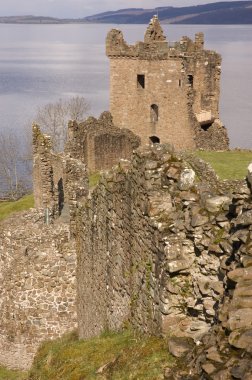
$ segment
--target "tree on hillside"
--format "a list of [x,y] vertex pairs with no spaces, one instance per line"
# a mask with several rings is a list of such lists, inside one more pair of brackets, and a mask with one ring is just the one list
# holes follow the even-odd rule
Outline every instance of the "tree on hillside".
[[67,136],[67,125],[69,120],[83,121],[87,113],[90,109],[90,106],[84,97],[77,96],[68,100],[64,100],[60,99],[54,103],[49,103],[43,106],[38,108],[35,118],[36,123],[40,126],[43,132],[51,136],[53,145],[55,151],[59,151],[63,149]]

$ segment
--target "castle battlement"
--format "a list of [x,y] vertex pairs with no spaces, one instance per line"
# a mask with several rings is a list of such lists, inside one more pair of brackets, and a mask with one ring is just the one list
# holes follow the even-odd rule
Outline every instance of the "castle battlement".
[[188,36],[183,36],[178,42],[172,43],[168,41],[156,15],[151,20],[144,37],[144,41],[137,42],[133,45],[128,45],[119,29],[113,29],[108,33],[106,41],[106,53],[110,61],[110,110],[116,124],[121,128],[128,128],[141,137],[142,143],[155,142],[172,143],[176,149],[191,149],[198,148],[219,150],[228,148],[227,132],[220,121],[219,108],[221,65],[221,56],[214,51],[204,50],[204,33],[196,33],[194,42]]
[[[172,57],[191,57],[195,54],[200,52],[201,54],[204,47],[204,33],[195,33],[195,42],[186,36],[183,36],[180,41],[174,43],[167,40],[158,20],[157,16],[154,16],[149,25],[146,31],[143,42],[141,41],[136,42],[135,45],[128,45],[123,36],[123,33],[117,29],[113,29],[108,33],[106,41],[106,53],[109,58],[128,58],[156,60],[157,59],[162,60],[166,60]],[[211,50],[210,54],[217,56],[221,61],[221,57],[215,52]]]

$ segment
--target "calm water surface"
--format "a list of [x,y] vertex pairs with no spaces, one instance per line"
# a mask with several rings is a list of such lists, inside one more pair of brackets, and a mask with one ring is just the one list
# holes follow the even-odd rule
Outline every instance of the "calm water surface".
[[[85,96],[92,106],[92,113],[96,115],[109,108],[109,63],[105,53],[105,38],[107,33],[114,25],[0,25],[0,108],[1,120],[0,129],[14,128],[18,131],[22,131],[25,124],[33,119],[37,107],[52,101],[77,95]],[[191,26],[165,25],[164,29],[169,40],[174,41],[186,34],[193,39],[196,32],[201,31],[205,32],[206,48],[217,50],[223,56],[221,91],[221,117],[228,130],[232,147],[252,148],[252,26]],[[143,39],[146,25],[120,25],[119,27],[124,33],[126,40],[131,43]]]

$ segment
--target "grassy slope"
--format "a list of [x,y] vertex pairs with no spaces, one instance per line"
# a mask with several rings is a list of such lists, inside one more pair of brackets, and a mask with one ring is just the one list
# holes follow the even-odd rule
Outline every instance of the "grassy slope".
[[17,201],[9,202],[0,202],[0,221],[4,219],[13,213],[20,211],[26,210],[34,206],[34,202],[33,195],[28,195],[22,198]]
[[248,164],[252,162],[252,152],[246,151],[237,151],[232,151],[217,152],[211,151],[200,151],[196,152],[197,156],[201,158],[210,163],[218,175],[222,179],[241,179],[246,177]]
[[[88,380],[105,378],[105,374],[114,380],[142,379],[147,380],[159,379],[163,373],[165,367],[172,365],[173,361],[168,352],[167,344],[163,339],[154,337],[138,337],[130,332],[126,331],[122,333],[113,333],[105,334],[98,338],[94,338],[86,341],[78,341],[73,335],[51,342],[46,343],[40,348],[30,373],[29,380],[79,380],[84,379]],[[105,365],[106,369],[100,374],[96,372]]]

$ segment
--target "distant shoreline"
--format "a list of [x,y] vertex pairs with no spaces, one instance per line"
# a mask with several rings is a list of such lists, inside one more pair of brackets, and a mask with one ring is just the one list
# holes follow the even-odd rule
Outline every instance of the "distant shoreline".
[[[94,21],[90,22],[82,21],[78,22],[74,21],[70,22],[21,22],[1,22],[0,20],[0,25],[60,25],[105,25],[109,25],[113,24],[118,25],[146,25],[143,23],[126,23],[122,22],[122,23],[114,21],[115,22],[102,22]],[[177,26],[186,25],[203,25],[208,26],[206,25],[219,26],[237,26],[242,25],[247,26],[252,25],[252,21],[251,23],[217,23],[213,24],[209,23],[183,23],[185,24],[174,23],[163,21],[162,22],[163,25],[179,25]]]

